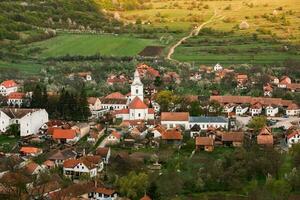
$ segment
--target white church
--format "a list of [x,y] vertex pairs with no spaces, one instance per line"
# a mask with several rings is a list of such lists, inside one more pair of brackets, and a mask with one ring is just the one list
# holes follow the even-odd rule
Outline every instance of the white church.
[[144,91],[143,84],[141,81],[140,76],[138,70],[136,70],[134,74],[134,79],[132,84],[131,85],[131,92],[129,97],[128,98],[126,108],[121,109],[116,111],[116,118],[120,118],[124,121],[134,121],[139,120],[143,121],[152,120],[154,119],[154,114],[155,112],[153,108],[148,108],[148,107],[144,102]]

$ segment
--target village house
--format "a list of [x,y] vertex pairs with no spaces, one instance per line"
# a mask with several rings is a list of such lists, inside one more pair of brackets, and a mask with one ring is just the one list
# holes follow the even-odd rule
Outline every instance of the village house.
[[200,126],[201,130],[206,130],[209,128],[214,128],[219,129],[217,128],[224,129],[228,129],[229,122],[227,121],[229,120],[224,117],[219,117],[221,116],[216,117],[208,116],[195,116],[197,117],[191,116],[189,119],[189,129],[196,125]]
[[295,92],[300,92],[300,83],[290,83],[292,84],[287,84],[287,89],[292,92],[294,93]]
[[0,95],[4,96],[8,96],[10,94],[14,92],[17,92],[18,90],[18,84],[13,80],[5,80],[7,81],[3,81],[0,85]]
[[74,179],[78,179],[81,177],[79,176],[85,175],[91,178],[96,176],[97,174],[97,167],[93,164],[87,161],[82,161],[78,159],[70,159],[63,162],[63,172],[64,176]]
[[77,153],[73,150],[68,148],[68,149],[61,150],[57,150],[47,159],[54,162],[56,166],[60,166],[63,165],[64,161],[71,159],[75,159],[77,157]]
[[223,132],[222,134],[222,138],[221,140],[223,144],[223,145],[227,146],[240,147],[243,145],[244,135],[244,133],[242,132]]
[[137,69],[139,73],[141,78],[147,78],[153,80],[155,80],[156,77],[160,77],[160,75],[159,71],[143,63],[137,66]]
[[270,117],[274,117],[278,114],[279,110],[279,108],[275,105],[270,105],[266,107],[265,110],[265,115]]
[[187,112],[162,112],[161,115],[161,125],[165,126],[168,129],[178,127],[182,127],[185,129],[189,129],[189,113]]
[[20,152],[21,155],[26,156],[37,156],[43,153],[42,149],[34,147],[21,147]]
[[274,76],[270,76],[271,83],[277,85],[278,85],[280,80],[278,80],[280,79]]
[[291,133],[286,136],[286,142],[289,148],[291,148],[294,144],[298,144],[300,141],[300,130],[293,130]]
[[200,125],[196,124],[194,125],[190,128],[190,137],[192,138],[196,138],[194,137],[200,136],[201,129]]
[[262,112],[263,107],[262,106],[259,102],[257,102],[255,103],[250,106],[250,110],[249,111],[251,115],[252,116],[256,116],[261,114]]
[[164,143],[169,144],[179,145],[181,142],[183,138],[182,133],[179,129],[173,128],[174,129],[169,129],[161,133],[161,139]]
[[152,200],[146,193],[140,200]]
[[84,137],[86,135],[90,132],[90,125],[87,123],[78,123],[70,128],[73,130],[76,130],[76,133],[78,133],[80,138]]
[[236,105],[231,103],[229,103],[228,105],[227,103],[224,107],[223,105],[223,112],[226,113],[232,113],[234,110]]
[[290,78],[287,76],[283,76],[280,80],[277,86],[279,87],[277,88],[287,88],[287,85],[292,83],[291,78]]
[[110,147],[100,147],[96,149],[96,153],[94,154],[101,156],[105,164],[108,164],[109,162],[109,160],[111,156],[111,151]]
[[287,107],[286,111],[286,115],[289,116],[299,116],[300,114],[300,108],[297,104],[293,103],[292,103]]
[[107,81],[106,81],[108,85],[113,86],[115,84],[124,84],[128,82],[128,78],[123,74],[119,75],[112,75],[108,76]]
[[92,188],[88,195],[89,199],[94,200],[116,200],[118,199],[118,195],[116,191],[112,189],[110,189],[103,187],[94,187],[96,188]]
[[43,171],[44,169],[43,167],[32,161],[28,162],[24,167],[25,174],[26,172],[29,175],[37,175]]
[[77,130],[71,129],[65,129],[57,128],[59,129],[54,129],[52,138],[56,141],[63,144],[68,143],[76,143],[80,138],[80,134],[75,131]]
[[239,116],[243,116],[244,115],[248,112],[249,108],[249,105],[247,104],[241,104],[237,106],[235,110],[235,114]]
[[99,98],[93,97],[89,97],[87,101],[88,101],[90,111],[92,115],[92,118],[98,118],[102,116],[105,112],[104,108],[103,110],[102,107],[101,100]]
[[9,108],[3,108],[1,109],[0,110],[0,132],[5,132],[11,125],[15,124],[19,126],[20,128],[20,136],[22,137],[30,135],[39,133],[40,128],[49,120],[48,118],[48,114],[45,109],[31,109]]
[[273,146],[274,142],[274,141],[271,129],[269,127],[266,127],[262,128],[257,137],[257,144],[265,146]]
[[241,89],[245,89],[246,87],[246,85],[248,81],[248,75],[244,74],[238,74],[236,75],[237,87]]
[[106,142],[108,143],[106,144],[110,144],[112,145],[120,143],[120,140],[122,136],[120,133],[114,130],[113,130],[109,136],[108,135]]
[[223,68],[218,62],[213,68],[213,69],[215,72],[218,71],[223,70]]
[[263,88],[265,98],[266,97],[271,97],[272,95],[273,89],[271,85],[270,84],[266,84]]
[[79,72],[77,75],[83,79],[85,81],[92,81],[92,73],[90,72]]
[[159,138],[163,135],[161,134],[166,131],[166,128],[163,126],[159,124],[155,126],[151,131],[153,138]]
[[212,152],[214,149],[214,139],[211,137],[207,137],[208,136],[204,137],[197,137],[195,138],[196,144],[196,150],[203,150],[208,152]]
[[179,75],[175,72],[166,72],[163,77],[164,78],[162,78],[165,83],[170,83],[168,84],[173,83],[179,84],[181,83],[181,79]]
[[10,93],[7,97],[7,105],[10,106],[17,107],[21,107],[23,105],[24,99],[26,95],[25,93],[17,92],[14,92]]

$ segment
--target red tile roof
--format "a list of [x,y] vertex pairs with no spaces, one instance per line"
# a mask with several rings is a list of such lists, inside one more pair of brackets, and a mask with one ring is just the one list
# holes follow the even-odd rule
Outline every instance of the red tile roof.
[[146,195],[139,200],[153,200],[147,195]]
[[112,131],[111,135],[112,135],[118,139],[122,138],[121,137],[121,134],[120,133],[116,131]]
[[128,107],[130,108],[128,109],[147,109],[148,107],[139,97],[135,97],[131,102]]
[[94,105],[96,102],[98,98],[94,97],[89,97],[87,100],[89,104],[90,104]]
[[53,134],[53,139],[74,139],[76,136],[76,130],[70,129],[54,129]]
[[294,104],[290,104],[287,109],[288,110],[298,110],[299,108],[299,106],[297,104],[293,103]]
[[182,134],[180,133],[182,132],[176,129],[170,129],[168,130],[167,130],[161,133],[163,141],[164,140],[182,140],[183,138]]
[[108,195],[114,195],[112,194],[116,193],[116,191],[111,189],[100,187],[102,188],[95,188],[93,191],[97,193]]
[[125,99],[126,97],[122,94],[119,92],[115,92],[113,93],[112,93],[106,96],[105,98],[108,99]]
[[197,145],[206,146],[212,146],[214,145],[214,141],[213,138],[209,137],[196,137],[196,145],[199,146]]
[[283,76],[280,80],[280,84],[290,84],[291,83],[291,79],[287,76]]
[[119,110],[117,110],[116,109],[115,114],[129,114],[129,109],[123,109]]
[[154,114],[155,112],[154,108],[149,108],[148,110],[148,114]]
[[272,133],[270,128],[266,126],[267,127],[262,128],[258,136],[257,137],[257,143],[263,145],[273,145],[274,141]]
[[189,121],[189,113],[187,112],[162,112],[161,115],[161,121]]
[[28,154],[36,154],[41,152],[42,150],[40,148],[32,147],[22,147],[20,150],[21,153]]
[[7,81],[3,81],[0,85],[4,86],[5,88],[9,88],[17,86],[17,83],[13,80],[5,80]]
[[286,137],[289,139],[297,135],[300,135],[300,130],[295,130]]
[[25,93],[16,92],[12,92],[14,93],[10,93],[8,96],[8,99],[23,99],[25,97]]
[[32,162],[28,163],[25,167],[25,171],[30,174],[34,174],[32,173],[40,166],[34,162]]

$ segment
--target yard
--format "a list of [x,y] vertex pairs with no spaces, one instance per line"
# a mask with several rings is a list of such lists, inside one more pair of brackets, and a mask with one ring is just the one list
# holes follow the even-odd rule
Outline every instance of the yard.
[[8,136],[4,135],[0,135],[0,151],[7,152],[11,152],[11,151],[14,147],[16,144],[18,140],[18,138]]
[[108,56],[135,56],[147,46],[150,45],[157,45],[158,41],[150,39],[135,38],[135,36],[127,35],[102,35],[80,34],[59,34],[58,36],[41,42],[32,43],[29,47],[24,48],[25,51],[32,51],[32,49],[38,49],[36,56],[45,58],[50,57],[55,57],[69,55],[79,55],[86,56],[98,54]]

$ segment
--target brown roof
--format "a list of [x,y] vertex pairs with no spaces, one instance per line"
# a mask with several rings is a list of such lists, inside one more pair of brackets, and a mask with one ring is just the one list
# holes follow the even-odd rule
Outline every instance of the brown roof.
[[112,93],[106,96],[105,98],[108,99],[125,99],[125,96],[119,92],[116,92]]
[[181,131],[180,131],[177,129],[171,129],[167,130],[161,133],[163,141],[164,140],[181,140],[183,139],[183,135],[182,137]]
[[127,99],[120,99],[106,98],[102,98],[100,99],[102,104],[125,104],[127,103]]
[[293,103],[294,104],[290,104],[287,109],[288,110],[295,110],[299,109],[299,106],[297,104]]
[[56,151],[53,155],[48,158],[50,160],[66,160],[71,158],[75,158],[77,154],[76,153],[76,152],[71,149],[63,149],[65,150],[60,150]]
[[161,115],[161,121],[189,121],[189,113],[187,112],[162,112]]
[[226,132],[222,133],[222,141],[229,142],[243,142],[244,138],[244,133],[242,132]]
[[96,102],[98,98],[94,97],[89,97],[87,100],[89,104],[90,104],[94,105]]
[[85,165],[87,168],[91,169],[96,167],[95,164],[85,159],[70,159],[65,161],[64,160],[63,166],[66,168],[74,168],[76,166],[81,163]]
[[42,150],[40,148],[32,147],[22,147],[20,150],[21,153],[28,154],[36,154],[41,152]]
[[37,163],[32,162],[28,163],[25,167],[25,171],[30,174],[34,174],[33,173],[39,166]]
[[147,195],[146,195],[139,200],[153,200]]
[[14,118],[21,118],[30,113],[32,113],[37,111],[40,109],[31,109],[15,108],[1,108],[0,111],[4,112],[6,115],[13,119]]
[[107,147],[99,147],[101,148],[97,148],[96,151],[96,155],[98,155],[102,157],[106,157],[109,151],[109,148]]
[[95,188],[94,187],[93,192],[101,193],[99,194],[111,195],[117,192],[114,190],[102,187],[97,187],[99,188]]
[[199,146],[197,145],[206,146],[212,146],[214,145],[214,141],[213,138],[209,137],[196,137],[196,145]]
[[274,141],[272,133],[270,128],[266,126],[263,128],[262,128],[258,136],[257,137],[257,143],[263,145],[273,145]]

